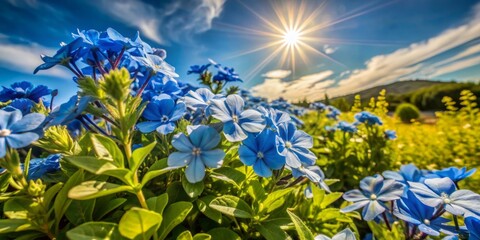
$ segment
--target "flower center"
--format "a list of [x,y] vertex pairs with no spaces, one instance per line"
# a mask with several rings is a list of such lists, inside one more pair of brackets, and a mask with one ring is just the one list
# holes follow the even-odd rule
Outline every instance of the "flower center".
[[10,135],[11,133],[12,132],[8,129],[1,129],[0,132],[0,137],[5,137]]
[[257,158],[262,159],[264,158],[264,154],[262,152],[258,152],[257,154]]
[[200,155],[201,153],[201,149],[199,148],[193,148],[192,154],[196,156]]
[[232,115],[232,120],[236,123],[238,123],[239,119],[237,115]]
[[442,198],[444,203],[446,204],[450,204],[451,202],[451,198],[450,200],[448,194],[444,193],[442,193],[441,195],[441,199]]
[[377,199],[377,195],[373,194],[371,194],[370,197],[371,200],[376,200]]
[[292,143],[290,141],[286,141],[285,146],[287,148],[291,148],[292,147]]
[[169,116],[163,115],[161,119],[162,122],[167,122],[169,118],[167,117]]
[[430,220],[426,219],[424,220],[424,224],[429,225],[430,225]]

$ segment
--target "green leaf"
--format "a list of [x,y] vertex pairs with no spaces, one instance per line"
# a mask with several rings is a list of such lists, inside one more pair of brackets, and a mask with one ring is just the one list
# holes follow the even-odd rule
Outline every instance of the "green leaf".
[[31,198],[24,197],[20,197],[16,198],[12,198],[5,202],[3,209],[4,215],[11,219],[28,219],[29,217],[29,212],[39,207],[38,203],[33,201]]
[[167,163],[167,159],[162,159],[158,161],[157,161],[150,167],[148,171],[142,179],[142,181],[141,185],[143,186],[148,183],[148,182],[154,178],[164,174],[171,171],[175,169],[177,169],[177,167],[168,167]]
[[28,178],[29,168],[31,157],[32,148],[30,148],[28,152],[26,158],[25,156],[24,167],[24,176],[27,180]]
[[119,231],[121,235],[129,239],[140,239],[147,240],[151,238],[162,222],[162,216],[156,212],[140,208],[133,207],[124,214],[120,220],[119,225]]
[[218,197],[211,201],[209,205],[211,208],[216,210],[226,215],[241,218],[252,218],[252,212],[253,212],[249,205],[243,200],[235,196],[227,195],[223,195],[225,196]]
[[312,233],[301,219],[292,212],[291,211],[287,209],[287,212],[295,226],[297,232],[300,240],[314,240],[314,237]]
[[98,240],[102,239],[106,240],[113,239],[126,239],[121,236],[118,230],[118,226],[116,223],[104,222],[89,222],[78,226],[70,230],[66,233],[67,237],[72,240],[91,240],[93,239]]
[[180,240],[193,240],[193,238],[190,231],[188,230],[185,231],[178,235],[179,236],[175,239]]
[[[97,219],[101,219],[109,213],[119,207],[127,201],[127,199],[125,198],[113,198],[115,199],[111,199],[108,203],[97,207],[97,208],[94,213],[94,218]],[[97,198],[97,206],[99,202]]]
[[108,195],[120,192],[128,191],[133,192],[134,190],[131,186],[119,185],[106,182],[96,181],[91,181],[87,181],[80,184],[72,188],[68,193],[68,197],[73,199],[80,200],[86,200]]
[[131,171],[127,169],[117,167],[113,161],[103,159],[99,159],[95,157],[87,156],[70,156],[64,158],[70,163],[89,172],[99,175],[105,175],[114,177],[129,185],[133,186],[133,175]]
[[28,220],[24,219],[0,219],[0,234],[8,233],[25,231],[30,230],[34,230],[36,229]]
[[204,187],[204,182],[202,181],[195,183],[191,183],[186,179],[186,175],[183,175],[181,180],[183,188],[188,196],[191,198],[194,198],[200,195],[203,191],[205,186]]
[[183,222],[186,217],[193,207],[192,203],[188,202],[177,202],[168,206],[165,210],[163,214],[164,221],[162,223],[159,230],[158,231],[159,235],[159,239],[165,239],[168,234],[174,227]]
[[114,162],[116,166],[118,166],[122,168],[124,167],[124,156],[122,152],[118,146],[116,142],[109,137],[97,134],[92,134],[91,137],[93,148],[98,157],[105,159],[110,160]]
[[217,179],[230,183],[239,188],[240,186],[237,184],[244,181],[246,177],[245,178],[245,174],[239,171],[229,167],[220,167],[222,168],[215,169],[210,176]]
[[48,209],[49,207],[51,202],[54,198],[56,194],[60,191],[63,186],[63,184],[64,183],[61,182],[57,183],[46,190],[44,194],[44,201],[43,199],[44,204]]
[[57,195],[55,199],[54,205],[55,219],[57,219],[56,224],[56,230],[58,230],[58,228],[60,221],[58,221],[62,218],[66,211],[72,200],[67,197],[68,196],[68,192],[75,186],[79,184],[83,181],[84,174],[83,170],[79,170],[73,174],[67,181],[63,187]]
[[259,202],[263,201],[266,197],[266,193],[264,188],[259,181],[255,179],[256,180],[250,180],[248,184],[247,191],[247,192],[254,200]]
[[160,214],[163,214],[163,212],[168,203],[168,195],[169,194],[165,193],[159,196],[150,198],[146,200],[148,208]]
[[265,222],[260,224],[255,226],[255,227],[265,239],[269,240],[286,239],[291,239],[291,238],[285,231],[281,229],[279,225],[269,222]]
[[238,234],[231,230],[227,228],[214,228],[207,232],[211,237],[214,240],[222,240],[226,239],[231,240],[241,240],[240,236],[238,236]]
[[284,205],[285,201],[285,196],[293,190],[293,188],[288,188],[284,189],[278,190],[268,194],[266,198],[262,203],[263,208],[262,206],[261,212],[264,212],[269,213],[280,207]]
[[196,234],[193,238],[193,240],[210,240],[212,238],[209,234],[203,233],[200,233]]
[[88,222],[93,221],[93,214],[95,206],[95,199],[90,199],[92,200],[81,201],[73,200],[66,212],[65,211],[65,215],[70,222],[75,225],[79,225]]
[[130,160],[129,161],[129,168],[133,171],[135,172],[154,148],[156,144],[156,142],[153,142],[148,145],[144,147],[139,148],[134,151]]
[[213,210],[213,209],[209,207],[210,202],[215,198],[215,196],[209,195],[207,196],[205,196],[196,200],[196,203],[199,210],[201,212],[206,216],[211,219],[220,224],[222,223],[222,215],[219,211]]
[[325,196],[323,200],[320,205],[320,206],[322,209],[325,208],[340,198],[343,194],[344,193],[338,192],[335,192],[325,195]]

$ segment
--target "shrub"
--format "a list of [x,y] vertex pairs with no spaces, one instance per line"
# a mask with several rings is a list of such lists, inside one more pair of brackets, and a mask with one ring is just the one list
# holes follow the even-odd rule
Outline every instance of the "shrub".
[[401,104],[397,107],[395,112],[395,116],[401,119],[402,122],[409,123],[413,120],[415,120],[419,118],[420,117],[420,113],[417,107],[414,105],[408,103],[405,103]]

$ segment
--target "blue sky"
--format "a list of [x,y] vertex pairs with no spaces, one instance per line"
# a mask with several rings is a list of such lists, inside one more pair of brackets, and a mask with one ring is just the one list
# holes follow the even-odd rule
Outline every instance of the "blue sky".
[[[308,99],[315,100],[327,93],[331,95],[342,95],[373,86],[401,80],[421,78],[441,80],[476,81],[480,78],[480,0],[411,0],[391,1],[383,0],[371,1],[347,0],[323,1],[317,0],[295,1],[221,0],[125,0],[65,1],[7,0],[0,2],[0,85],[6,85],[16,81],[26,80],[59,89],[61,100],[65,100],[77,90],[67,71],[58,67],[33,76],[33,69],[41,62],[39,54],[51,55],[58,49],[59,43],[71,41],[71,34],[78,28],[104,30],[111,26],[124,35],[133,37],[136,31],[140,31],[142,38],[153,46],[165,48],[168,53],[167,62],[175,66],[180,80],[194,82],[196,77],[185,75],[189,65],[205,63],[211,58],[235,69],[245,81],[242,86],[251,89],[254,93],[271,99],[283,96],[290,100]],[[281,47],[277,45],[258,51],[252,51],[273,42],[283,41],[282,37],[268,35],[264,32],[278,34],[275,28],[283,29],[279,16],[288,20],[288,11],[295,17],[301,15],[302,3],[304,7],[303,17],[299,18],[300,23],[307,23],[305,29],[319,28],[301,36],[308,48],[303,45],[297,46],[304,52],[305,62],[296,51],[296,62],[292,64],[291,55],[286,55],[288,60],[282,61],[283,48],[275,56],[270,55]]]

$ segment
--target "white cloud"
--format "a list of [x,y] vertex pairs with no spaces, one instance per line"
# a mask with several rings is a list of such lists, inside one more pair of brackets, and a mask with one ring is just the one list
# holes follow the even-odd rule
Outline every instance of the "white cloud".
[[329,45],[324,45],[323,47],[325,54],[329,54],[328,55],[332,54],[338,50],[338,47],[333,47]]
[[268,72],[264,74],[262,74],[262,77],[267,78],[283,79],[291,75],[291,71],[289,70],[277,69],[279,70],[273,70]]
[[[2,38],[0,38],[0,66],[10,70],[28,74],[33,74],[34,69],[38,66],[43,63],[40,57],[41,54],[49,53],[54,54],[56,50],[45,47],[35,43],[25,44],[21,44],[13,43],[6,41]],[[50,76],[59,77],[63,78],[73,76],[68,71],[60,67],[55,67],[45,71],[41,71],[36,74]]]
[[101,4],[94,4],[100,9],[120,21],[140,29],[141,33],[150,39],[162,44],[167,44],[172,41],[177,42],[190,42],[192,36],[206,31],[211,28],[213,19],[217,18],[222,11],[225,0],[179,0],[173,1],[161,8],[157,8],[150,4],[137,0],[112,1],[108,0],[101,0]]
[[449,65],[436,69],[436,71],[430,75],[432,78],[435,77],[450,73],[467,68],[477,65],[480,65],[480,56],[476,56],[476,57],[469,58],[464,60],[457,61]]

